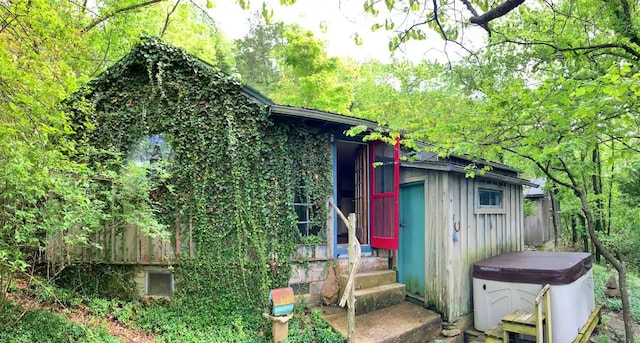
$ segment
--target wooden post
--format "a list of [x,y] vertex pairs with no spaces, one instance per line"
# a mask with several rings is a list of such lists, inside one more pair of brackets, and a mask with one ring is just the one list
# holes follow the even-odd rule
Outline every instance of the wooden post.
[[[356,262],[356,245],[357,239],[355,235],[356,220],[356,216],[354,213],[350,213],[348,217],[348,262],[350,274],[355,274]],[[348,304],[348,341],[350,343],[354,343],[356,339],[355,338],[355,282],[353,282],[348,285],[349,289],[345,290],[349,294],[347,302]]]
[[342,297],[339,302],[339,306],[344,307],[346,302],[348,305],[347,325],[348,333],[347,342],[352,343],[356,342],[355,333],[355,275],[359,263],[361,252],[361,248],[356,236],[356,217],[355,213],[350,213],[348,220],[336,205],[329,199],[329,204],[336,212],[342,221],[347,225],[348,231],[348,280]]

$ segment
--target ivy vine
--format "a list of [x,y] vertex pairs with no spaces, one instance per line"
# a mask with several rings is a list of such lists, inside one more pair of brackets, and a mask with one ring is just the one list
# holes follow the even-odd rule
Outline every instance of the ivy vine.
[[290,276],[292,254],[301,238],[297,226],[297,217],[292,205],[295,193],[303,184],[306,195],[313,203],[312,222],[324,228],[327,216],[326,201],[331,193],[331,146],[329,134],[301,123],[278,121],[268,117],[267,107],[247,97],[239,83],[202,61],[155,38],[145,38],[132,52],[92,82],[70,101],[69,113],[75,123],[76,139],[80,143],[118,152],[123,156],[143,137],[160,133],[173,149],[171,162],[166,164],[166,178],[153,196],[159,220],[172,231],[174,239],[176,230],[183,238],[192,232],[196,255],[191,259],[184,255],[175,262],[176,292],[174,304],[189,311],[192,316],[206,316],[215,324],[235,315],[257,314],[265,309],[269,288],[286,286]]

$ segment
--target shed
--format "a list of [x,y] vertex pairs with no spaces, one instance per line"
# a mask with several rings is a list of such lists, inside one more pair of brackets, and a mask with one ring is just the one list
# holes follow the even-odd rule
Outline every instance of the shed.
[[561,228],[561,220],[558,200],[554,197],[553,191],[546,188],[546,178],[536,178],[529,181],[538,187],[525,187],[523,191],[525,199],[531,203],[530,213],[526,213],[524,225],[525,230],[524,241],[525,245],[539,247],[546,246],[554,243],[555,234],[559,235],[559,228]]

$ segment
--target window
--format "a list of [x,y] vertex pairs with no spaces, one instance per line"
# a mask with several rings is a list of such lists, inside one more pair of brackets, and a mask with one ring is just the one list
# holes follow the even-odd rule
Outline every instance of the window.
[[308,194],[306,194],[306,186],[299,186],[295,195],[293,206],[297,216],[297,226],[302,236],[306,236],[319,235],[321,231],[320,227],[314,224],[312,220],[314,211],[314,206]]
[[167,270],[148,270],[147,273],[146,291],[147,295],[152,296],[171,296],[174,290],[173,273]]
[[173,157],[173,152],[165,136],[157,133],[153,135],[143,137],[131,147],[128,158],[132,162],[139,166],[147,162],[151,164],[157,163],[159,161],[170,161]]
[[496,185],[488,184],[482,184],[481,186],[477,186],[477,192],[476,209],[475,213],[484,214],[497,214],[504,213],[503,198],[503,191],[502,187]]
[[502,195],[503,195],[502,191],[498,190],[479,188],[478,191],[479,207],[483,207],[502,208]]

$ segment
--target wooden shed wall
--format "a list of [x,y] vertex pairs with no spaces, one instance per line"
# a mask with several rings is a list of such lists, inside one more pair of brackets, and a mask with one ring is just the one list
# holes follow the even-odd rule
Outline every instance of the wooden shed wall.
[[[483,184],[482,179],[469,179],[462,174],[443,171],[406,168],[401,173],[401,183],[423,181],[425,185],[425,276],[426,288],[425,303],[442,313],[445,320],[451,321],[473,312],[472,295],[472,267],[475,262],[501,253],[520,250],[524,248],[523,229],[522,186],[507,184],[491,186],[503,189],[504,213],[492,214],[484,214],[476,213],[477,194],[476,187]],[[455,233],[457,240],[453,240],[456,227],[460,231]]]
[[[506,252],[522,250],[524,246],[523,225],[523,203],[522,186],[510,184],[497,185],[503,190],[503,199],[504,213],[490,214],[484,214],[476,213],[477,194],[476,187],[483,184],[482,179],[469,179],[460,174],[449,174],[449,180],[449,216],[451,220],[447,228],[448,234],[439,236],[447,240],[449,264],[451,275],[447,289],[448,293],[445,315],[448,321],[473,312],[472,295],[472,268],[474,263],[483,259]],[[458,241],[454,242],[452,236],[454,226],[459,226]]]
[[524,227],[525,237],[524,241],[526,245],[536,246],[540,246],[545,242],[553,238],[553,222],[550,196],[546,193],[544,197],[529,198],[533,203],[535,212],[531,215],[525,217]]
[[189,257],[194,255],[194,243],[191,237],[191,226],[187,223],[178,230],[173,229],[172,236],[164,239],[157,237],[153,238],[137,227],[129,225],[122,228],[105,229],[88,237],[89,244],[81,245],[66,245],[66,239],[73,239],[75,233],[71,232],[48,237],[47,244],[47,260],[59,263],[74,261],[125,264],[167,264],[180,256]]

